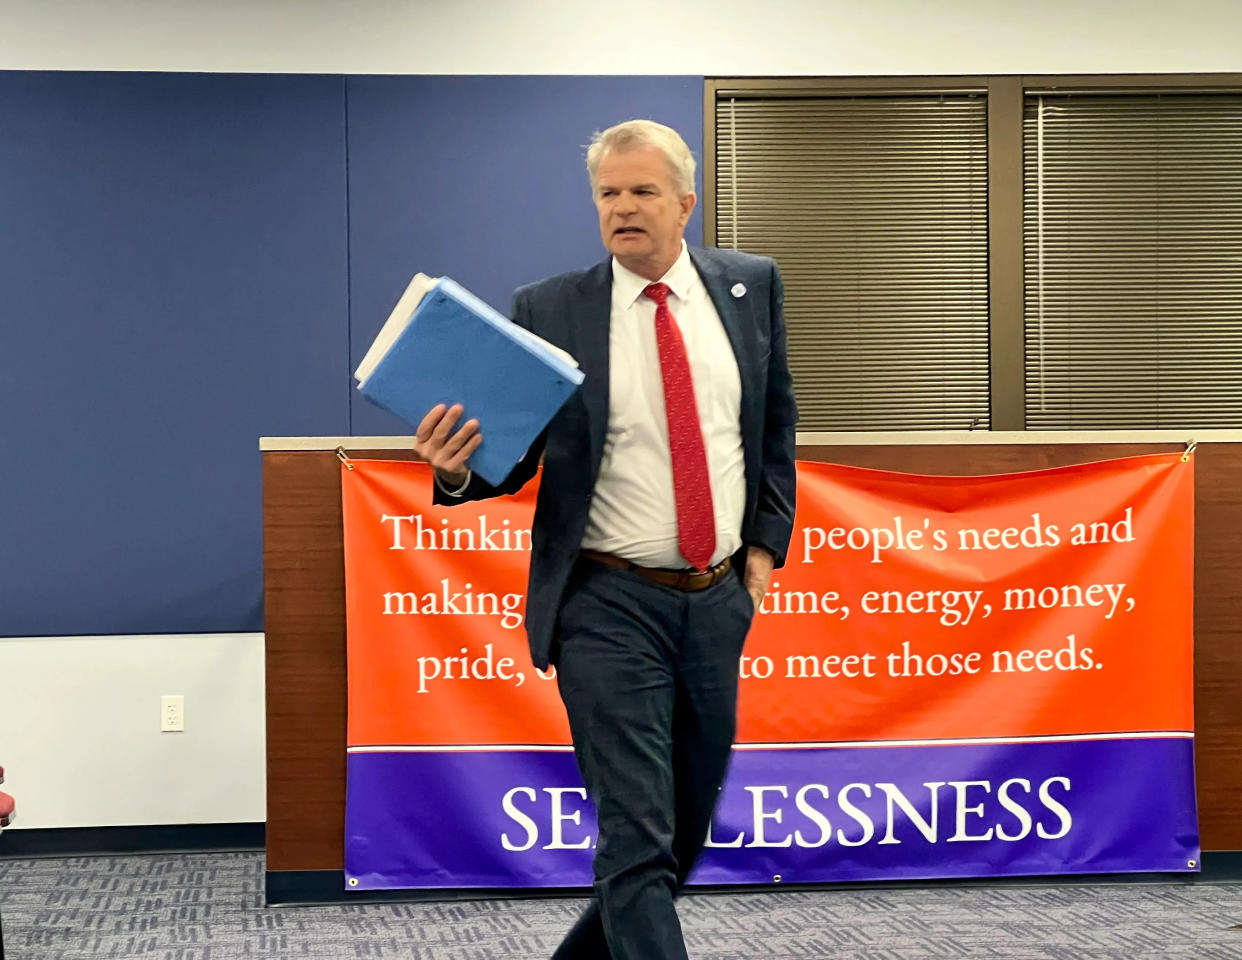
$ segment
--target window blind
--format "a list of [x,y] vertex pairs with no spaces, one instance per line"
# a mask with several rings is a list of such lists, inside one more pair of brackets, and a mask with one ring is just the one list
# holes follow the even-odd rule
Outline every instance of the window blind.
[[1024,311],[1026,370],[1026,422],[1028,429],[1231,428],[1242,426],[1242,96],[1235,94],[1185,94],[1059,95],[1028,92],[1024,105]]
[[722,92],[717,98],[715,122],[716,244],[775,257],[785,282],[789,348],[803,431],[989,428],[986,100],[982,95],[950,94],[883,96],[733,96]]

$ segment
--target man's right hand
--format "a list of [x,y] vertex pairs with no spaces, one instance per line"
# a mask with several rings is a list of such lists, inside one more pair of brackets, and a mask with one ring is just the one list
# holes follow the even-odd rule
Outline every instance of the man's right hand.
[[455,488],[461,486],[468,477],[466,461],[483,440],[478,432],[478,420],[471,419],[454,432],[464,408],[459,403],[450,407],[440,403],[426,415],[417,429],[413,448],[415,453],[431,464],[444,485]]

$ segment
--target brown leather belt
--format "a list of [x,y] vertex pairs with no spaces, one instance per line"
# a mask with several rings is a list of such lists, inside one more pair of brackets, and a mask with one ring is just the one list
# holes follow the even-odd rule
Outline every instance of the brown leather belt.
[[631,571],[644,578],[663,585],[687,592],[703,590],[720,582],[731,568],[731,558],[727,557],[717,565],[704,571],[678,570],[644,567],[614,555],[589,549],[583,549],[579,552],[581,557],[611,566]]

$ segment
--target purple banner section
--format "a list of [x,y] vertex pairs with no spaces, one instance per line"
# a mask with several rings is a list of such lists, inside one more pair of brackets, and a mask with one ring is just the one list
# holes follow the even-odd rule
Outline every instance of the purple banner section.
[[[1088,873],[1198,870],[1200,854],[1193,777],[1193,739],[1153,737],[1059,742],[736,750],[711,835],[690,882],[716,884],[818,882]],[[392,752],[349,754],[346,829],[346,889],[589,886],[595,821],[571,753],[526,751]]]

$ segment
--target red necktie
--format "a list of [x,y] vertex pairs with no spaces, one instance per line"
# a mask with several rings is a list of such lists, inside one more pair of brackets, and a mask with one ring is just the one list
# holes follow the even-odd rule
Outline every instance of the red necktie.
[[715,520],[707,462],[688,358],[679,328],[667,305],[669,287],[662,283],[652,283],[643,290],[644,294],[656,302],[655,327],[663,383],[670,448],[680,550],[684,557],[698,570],[706,570],[716,547]]

